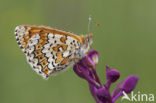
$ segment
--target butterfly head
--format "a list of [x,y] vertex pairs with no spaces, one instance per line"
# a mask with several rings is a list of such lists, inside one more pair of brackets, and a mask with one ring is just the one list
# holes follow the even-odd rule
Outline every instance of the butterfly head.
[[86,43],[87,41],[89,45],[91,45],[93,41],[93,34],[90,34],[86,36]]
[[93,41],[93,34],[87,34],[89,35],[85,35],[81,36],[81,40],[84,46],[85,45],[87,47],[91,45]]
[[82,45],[81,48],[81,52],[83,53],[82,57],[85,56],[89,49],[93,41],[93,35],[91,34],[87,35],[83,36],[85,35],[81,36]]

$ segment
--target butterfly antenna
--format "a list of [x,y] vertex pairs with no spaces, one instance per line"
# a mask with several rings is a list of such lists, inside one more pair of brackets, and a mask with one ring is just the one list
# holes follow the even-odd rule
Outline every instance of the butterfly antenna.
[[88,28],[88,36],[90,32],[90,26],[92,17],[90,15],[89,17]]

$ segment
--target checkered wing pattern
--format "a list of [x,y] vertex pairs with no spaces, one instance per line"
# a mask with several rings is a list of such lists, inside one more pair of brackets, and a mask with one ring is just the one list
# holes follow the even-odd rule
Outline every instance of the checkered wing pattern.
[[64,70],[72,64],[73,64],[73,62],[72,58],[75,57],[80,57],[81,40],[80,40],[79,36],[68,32],[63,31],[50,28],[51,27],[38,26],[24,25],[20,25],[22,26],[17,26],[15,30],[15,34],[17,42],[20,47],[25,54],[28,62],[35,71],[44,78],[48,78],[51,74],[55,74],[63,70]]

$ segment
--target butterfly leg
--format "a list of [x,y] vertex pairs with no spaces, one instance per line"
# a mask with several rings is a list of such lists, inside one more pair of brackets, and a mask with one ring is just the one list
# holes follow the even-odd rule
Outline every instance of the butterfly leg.
[[76,63],[76,59],[79,60],[81,58],[78,57],[74,57],[72,58],[74,62],[76,65],[77,70],[80,72],[82,72],[79,68],[78,64]]

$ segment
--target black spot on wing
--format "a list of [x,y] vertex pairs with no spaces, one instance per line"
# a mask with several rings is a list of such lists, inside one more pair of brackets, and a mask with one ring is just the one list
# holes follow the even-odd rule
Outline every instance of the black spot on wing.
[[55,39],[54,43],[58,43],[57,42]]
[[52,65],[55,69],[55,66],[53,62],[52,61]]

